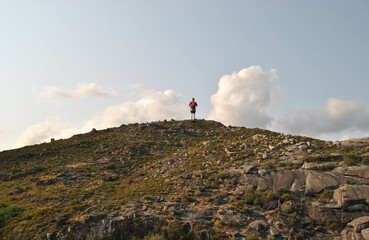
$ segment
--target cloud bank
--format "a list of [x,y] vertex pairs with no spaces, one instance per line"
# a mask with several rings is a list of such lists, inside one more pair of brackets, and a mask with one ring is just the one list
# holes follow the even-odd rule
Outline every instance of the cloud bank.
[[59,116],[48,117],[45,121],[31,126],[27,128],[27,129],[22,135],[19,140],[19,144],[20,146],[35,144],[48,141],[52,138],[58,139],[59,138],[64,138],[69,137],[79,132],[80,130],[76,128],[70,128],[68,122],[62,122]]
[[174,119],[183,118],[188,109],[183,97],[179,95],[172,90],[168,90],[164,92],[152,90],[142,93],[138,101],[130,101],[120,104],[108,107],[101,115],[94,116],[91,120],[87,122],[85,129],[97,128],[100,129],[108,127],[117,126],[124,123],[144,122],[161,120],[166,119]]
[[70,128],[69,123],[61,121],[60,117],[56,116],[47,118],[46,120],[42,122],[29,127],[20,138],[19,144],[23,146],[48,141],[52,138],[58,139],[70,137],[75,134],[78,133],[90,131],[92,128],[103,129],[110,127],[115,127],[129,123],[154,121],[168,119],[184,118],[188,110],[183,97],[179,95],[172,90],[168,90],[164,92],[152,90],[142,93],[139,99],[135,101],[130,101],[120,104],[107,107],[100,115],[95,115],[80,128]]
[[260,66],[252,66],[230,75],[225,75],[219,80],[217,93],[211,96],[211,101],[213,108],[208,117],[208,119],[219,121],[226,124],[250,127],[266,127],[274,119],[269,113],[271,106],[275,103],[279,90],[274,85],[273,80],[277,79],[276,70],[272,69],[270,71],[264,72]]
[[277,128],[292,134],[300,134],[315,137],[325,134],[334,134],[346,131],[367,132],[369,129],[369,108],[363,104],[353,101],[347,101],[334,98],[329,98],[326,102],[324,106],[313,110],[295,111],[290,111],[278,120],[277,124]]
[[93,96],[98,97],[104,97],[108,96],[113,97],[116,95],[112,92],[110,92],[103,90],[103,88],[99,86],[94,83],[86,83],[84,84],[77,84],[77,85],[76,89],[68,91],[60,89],[60,88],[53,86],[48,86],[43,88],[45,89],[41,92],[41,96],[47,98],[59,97],[70,98],[84,98]]

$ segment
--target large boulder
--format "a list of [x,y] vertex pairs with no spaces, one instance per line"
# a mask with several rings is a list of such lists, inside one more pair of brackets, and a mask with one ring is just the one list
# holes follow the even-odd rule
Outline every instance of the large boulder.
[[369,185],[345,185],[334,191],[333,197],[332,199],[334,203],[331,207],[340,208],[347,208],[347,207],[356,205],[361,204],[369,204]]
[[305,187],[306,171],[292,170],[286,170],[278,172],[273,176],[273,184],[271,188],[274,192],[277,188],[281,187],[289,189],[292,191],[297,191],[301,190]]
[[355,176],[363,178],[369,178],[369,166],[362,165],[360,166],[349,166],[351,167],[346,166],[342,166],[338,167],[331,172],[348,176]]
[[306,178],[306,182],[305,195],[312,195],[320,192],[326,188],[336,188],[340,185],[344,183],[344,177],[333,173],[316,171],[308,171],[307,177]]

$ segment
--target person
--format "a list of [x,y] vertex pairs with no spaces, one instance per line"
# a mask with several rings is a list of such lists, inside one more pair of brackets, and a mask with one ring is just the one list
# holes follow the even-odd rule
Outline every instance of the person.
[[198,106],[196,102],[195,103],[195,98],[192,98],[192,100],[189,105],[190,109],[191,116],[191,120],[195,120],[196,107]]

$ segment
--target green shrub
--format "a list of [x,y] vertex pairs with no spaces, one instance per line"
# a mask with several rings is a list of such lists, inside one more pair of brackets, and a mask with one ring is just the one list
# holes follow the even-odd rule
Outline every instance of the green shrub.
[[282,209],[281,211],[284,213],[289,214],[291,214],[293,211],[292,207],[288,205],[285,205]]
[[117,168],[117,166],[115,162],[112,162],[107,165],[107,169],[112,170],[116,170]]
[[219,219],[219,220],[215,222],[214,226],[220,228],[226,226],[226,221],[225,223],[223,219]]
[[167,229],[168,238],[170,239],[177,240],[182,238],[185,234],[182,227],[177,223],[173,223],[169,225]]
[[291,199],[291,195],[288,193],[284,193],[280,198],[282,202],[290,201]]
[[234,186],[236,185],[238,181],[237,177],[233,177],[231,180],[231,185]]
[[320,194],[319,201],[322,202],[328,202],[333,196],[333,190],[329,189],[324,189],[324,191]]
[[276,189],[276,192],[277,196],[282,196],[284,194],[289,192],[289,190],[283,187],[280,187]]
[[265,164],[265,168],[268,169],[273,169],[274,168],[274,164],[270,161],[267,161]]
[[4,227],[11,222],[17,218],[24,210],[23,208],[16,206],[8,206],[4,204],[1,204],[0,207],[0,229]]
[[199,187],[198,185],[198,190],[201,192],[205,192],[206,191],[206,187],[204,185],[200,185]]
[[244,206],[246,202],[244,200],[240,200],[236,202],[236,206],[241,207],[243,207]]
[[355,153],[346,153],[343,158],[344,158],[344,163],[349,166],[353,166],[358,164],[362,161],[362,157],[360,156]]
[[244,196],[244,200],[245,200],[247,204],[253,204],[255,200],[255,196],[254,191],[252,188],[247,188],[245,191]]
[[237,209],[236,208],[234,205],[233,205],[231,205],[227,208],[232,211]]
[[150,240],[165,240],[165,239],[162,235],[158,234],[154,234],[156,235],[152,235],[149,239]]
[[258,240],[259,238],[259,237],[255,235],[252,235],[248,237],[248,240]]
[[217,177],[220,179],[225,179],[229,176],[228,175],[227,173],[223,171],[219,171],[217,174]]
[[342,160],[342,156],[340,155],[322,154],[315,156],[309,156],[303,160],[305,161],[303,162],[311,162],[322,163],[320,162],[340,161]]
[[188,232],[185,231],[182,226],[177,223],[173,223],[169,225],[167,229],[168,239],[172,240],[176,240],[180,239],[185,240],[193,239],[194,237],[194,235],[192,231]]

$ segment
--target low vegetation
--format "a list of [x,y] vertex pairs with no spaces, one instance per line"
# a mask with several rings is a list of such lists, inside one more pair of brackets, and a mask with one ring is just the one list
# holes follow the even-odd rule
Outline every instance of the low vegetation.
[[[270,217],[276,218],[286,216],[293,222],[294,228],[284,227],[284,234],[299,228],[295,226],[298,222],[299,195],[286,188],[266,189],[243,182],[246,173],[252,176],[259,176],[292,169],[299,169],[304,162],[327,163],[319,166],[321,171],[330,171],[342,161],[349,166],[365,163],[357,147],[337,147],[323,141],[300,136],[292,136],[256,128],[252,129],[248,128],[227,126],[211,121],[197,120],[196,122],[188,121],[165,121],[149,123],[124,125],[118,127],[76,135],[68,139],[61,139],[13,150],[0,152],[0,239],[30,239],[45,239],[48,233],[67,232],[68,227],[81,224],[86,216],[94,216],[95,222],[88,223],[89,228],[116,211],[126,211],[132,215],[144,212],[153,216],[165,216],[166,221],[148,230],[147,235],[142,236],[130,233],[132,238],[153,240],[170,239],[192,239],[196,238],[225,239],[230,237],[224,233],[246,228],[247,224],[241,222],[237,218],[263,215],[266,212],[276,214]],[[207,216],[205,223],[186,226],[176,221],[186,208],[193,208],[192,213],[185,216],[201,212],[200,206],[221,207],[214,218]],[[309,147],[310,152],[304,151],[297,161],[289,159],[290,154],[298,150],[298,142]],[[326,189],[319,196],[320,201],[325,202],[331,200],[332,190]],[[247,232],[243,237],[250,239],[265,239]]]

